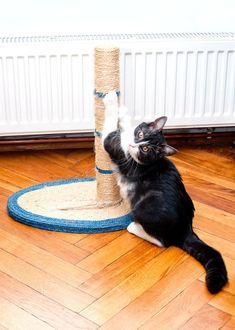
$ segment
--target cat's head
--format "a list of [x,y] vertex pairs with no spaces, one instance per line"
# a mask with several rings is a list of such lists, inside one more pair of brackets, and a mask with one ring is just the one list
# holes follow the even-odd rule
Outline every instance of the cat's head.
[[129,143],[128,150],[131,157],[137,162],[145,165],[150,164],[155,162],[159,159],[166,156],[170,156],[176,153],[178,151],[172,147],[167,144],[163,134],[162,130],[168,118],[164,116],[159,118],[154,121],[149,123],[144,122],[137,126],[134,131],[134,139],[133,143]]

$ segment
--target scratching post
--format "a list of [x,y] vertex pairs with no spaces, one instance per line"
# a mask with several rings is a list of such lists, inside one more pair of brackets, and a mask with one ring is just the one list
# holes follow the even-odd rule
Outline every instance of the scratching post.
[[79,178],[49,182],[34,186],[18,191],[9,198],[8,203],[8,211],[10,216],[14,219],[27,225],[43,229],[67,232],[88,233],[94,233],[111,231],[125,229],[132,220],[132,216],[130,212],[128,203],[120,198],[119,189],[117,185],[115,175],[112,171],[110,158],[103,148],[102,141],[102,133],[103,129],[105,112],[103,99],[106,94],[111,91],[115,91],[119,95],[119,48],[95,48],[95,111],[96,135],[95,139],[96,163],[96,178]]
[[104,150],[102,144],[102,133],[104,122],[104,116],[105,112],[103,100],[102,100],[106,93],[111,91],[115,91],[119,94],[119,48],[96,48],[95,51],[95,111],[96,135],[95,139],[96,161],[97,196],[97,202],[100,208],[109,205],[113,205],[120,202],[121,198],[119,193],[119,189],[117,185],[115,176],[110,169],[110,159],[108,155]]

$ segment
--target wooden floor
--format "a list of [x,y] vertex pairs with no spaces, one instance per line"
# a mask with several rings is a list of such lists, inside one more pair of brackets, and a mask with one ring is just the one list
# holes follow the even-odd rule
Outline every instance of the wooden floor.
[[196,213],[194,225],[199,236],[208,243],[222,252],[228,269],[230,282],[220,294],[213,296],[207,292],[204,281],[204,270],[196,261],[177,248],[158,248],[124,231],[110,233],[89,235],[83,234],[65,234],[34,229],[13,221],[7,216],[6,205],[8,197],[17,190],[41,182],[64,178],[94,176],[94,156],[91,150],[36,151],[4,153],[0,155],[0,329],[97,329],[198,329],[235,329],[235,195],[235,170],[233,152],[228,146],[208,149],[182,148],[180,153],[173,159],[181,172],[188,191],[194,200]]

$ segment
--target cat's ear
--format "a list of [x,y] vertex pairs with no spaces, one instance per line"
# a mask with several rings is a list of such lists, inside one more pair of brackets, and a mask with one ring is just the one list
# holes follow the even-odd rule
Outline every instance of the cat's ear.
[[165,156],[169,156],[173,155],[179,151],[173,147],[169,145],[165,144],[166,145],[162,145],[162,151]]
[[150,128],[154,130],[161,131],[163,128],[167,120],[167,117],[165,116],[161,116],[163,117],[157,118],[153,123],[152,121],[149,125]]

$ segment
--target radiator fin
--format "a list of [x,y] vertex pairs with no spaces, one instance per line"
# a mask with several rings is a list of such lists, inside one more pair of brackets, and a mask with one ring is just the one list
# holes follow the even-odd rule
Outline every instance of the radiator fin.
[[65,133],[89,131],[94,131],[93,96],[93,50],[98,41],[105,39],[116,41],[121,50],[121,90],[122,100],[130,109],[134,123],[153,120],[157,116],[168,115],[167,128],[235,126],[235,37],[234,33],[216,34],[175,34],[161,34],[82,36],[41,37],[1,38],[2,45],[0,60],[0,135],[17,135],[39,133]]

